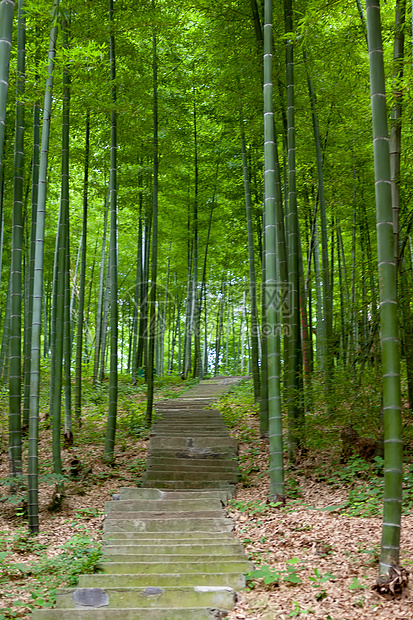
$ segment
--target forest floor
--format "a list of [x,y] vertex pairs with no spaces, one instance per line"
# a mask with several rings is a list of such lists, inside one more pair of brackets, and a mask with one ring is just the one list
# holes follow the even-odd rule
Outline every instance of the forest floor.
[[[294,471],[287,469],[287,490],[289,498],[285,507],[280,508],[269,502],[268,465],[268,445],[259,440],[257,410],[240,395],[224,397],[220,407],[233,435],[240,440],[241,481],[227,511],[235,523],[235,533],[243,544],[258,572],[249,576],[247,590],[241,593],[237,608],[229,613],[228,620],[285,620],[296,617],[317,620],[412,620],[413,594],[409,585],[399,599],[387,600],[371,590],[377,576],[381,526],[380,492],[382,481],[373,466],[356,457],[335,469],[327,461],[306,457]],[[40,489],[40,535],[35,537],[28,536],[24,504],[7,501],[4,487],[0,520],[0,620],[15,618],[29,619],[32,608],[53,605],[55,589],[62,585],[75,585],[79,572],[92,572],[98,559],[105,502],[122,486],[136,485],[143,472],[148,444],[148,434],[142,426],[145,392],[124,385],[121,389],[115,464],[109,467],[102,460],[105,421],[103,396],[89,394],[82,427],[75,435],[75,445],[63,452],[66,481],[64,499],[60,510],[52,510],[54,487],[51,471],[51,432],[45,420],[42,424],[40,454],[42,473]],[[405,514],[402,523],[402,564],[408,571],[413,561],[413,517]],[[4,426],[0,431],[0,481],[8,478],[7,435]],[[182,382],[158,387],[156,398],[170,398],[182,392]]]

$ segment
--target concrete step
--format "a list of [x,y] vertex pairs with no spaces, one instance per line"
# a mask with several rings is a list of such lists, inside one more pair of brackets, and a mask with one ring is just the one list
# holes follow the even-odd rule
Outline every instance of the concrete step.
[[107,608],[59,609],[46,609],[34,611],[31,617],[34,620],[215,620],[227,617],[226,611],[202,607],[194,608],[160,608],[156,609],[140,608],[136,608],[111,609]]
[[144,486],[158,488],[165,490],[184,490],[193,488],[194,484],[205,489],[211,488],[212,489],[227,489],[231,499],[235,494],[235,484],[231,486],[228,482],[208,480],[204,481],[199,480],[191,481],[182,481],[173,480],[169,481],[156,479],[154,480],[146,480]]
[[213,518],[187,519],[183,518],[173,519],[152,519],[148,520],[138,519],[105,519],[104,524],[104,533],[125,532],[129,532],[133,531],[149,533],[160,532],[187,532],[191,531],[216,533],[223,532],[230,532],[233,528],[233,524],[231,520],[223,517],[219,518]]
[[215,463],[212,468],[207,462],[194,463],[192,460],[186,460],[186,462],[182,464],[177,463],[177,464],[165,462],[153,462],[152,459],[148,459],[147,466],[147,470],[152,470],[181,471],[204,471],[209,472],[212,474],[216,472],[227,472],[232,473],[237,472],[238,469],[231,460],[223,461],[220,463]]
[[152,468],[144,472],[143,481],[155,480],[166,480],[170,481],[174,480],[193,481],[201,480],[204,483],[210,481],[218,481],[237,482],[239,478],[239,474],[236,472],[227,472],[215,471],[211,472],[208,468],[201,468],[198,470],[193,471],[189,470],[185,471],[167,471],[166,469]]
[[124,561],[117,562],[113,561],[103,562],[99,565],[99,569],[104,573],[115,574],[119,573],[124,574],[140,574],[144,573],[156,574],[165,572],[178,574],[182,572],[189,572],[195,574],[211,573],[236,572],[247,573],[253,570],[252,564],[246,559],[227,560],[220,561],[220,559],[200,562],[176,562],[168,562],[164,561],[160,562],[131,562],[126,557]]
[[165,449],[169,450],[174,449],[184,449],[188,448],[203,449],[207,449],[217,451],[219,447],[238,449],[238,444],[237,440],[230,437],[202,437],[200,436],[187,438],[182,436],[168,437],[157,435],[150,438],[150,451],[157,449]]
[[225,517],[225,513],[223,513],[222,508],[211,510],[169,510],[161,507],[159,510],[155,510],[127,511],[116,511],[116,505],[105,518],[106,519],[130,520],[134,519],[146,521],[162,519],[167,520],[184,520],[209,519],[217,519]]
[[229,453],[214,453],[208,452],[204,453],[184,452],[178,452],[171,456],[170,455],[164,456],[157,453],[149,455],[147,462],[151,464],[158,463],[169,465],[179,465],[184,468],[189,465],[195,465],[207,466],[211,469],[225,465],[231,465],[235,468],[239,466],[236,459]]
[[60,609],[76,608],[78,606],[93,605],[105,603],[110,608],[158,608],[181,607],[179,608],[210,607],[224,609],[232,609],[236,601],[236,593],[232,588],[221,586],[189,586],[163,587],[157,586],[135,587],[127,587],[115,586],[108,588],[66,588],[58,590],[56,606]]
[[166,568],[175,563],[181,564],[187,562],[192,565],[194,562],[199,563],[214,561],[225,562],[229,561],[240,560],[239,555],[231,552],[225,554],[225,549],[223,553],[205,553],[201,555],[185,554],[160,553],[156,548],[150,552],[145,554],[138,551],[137,553],[125,548],[121,548],[116,551],[105,548],[104,558],[104,562],[124,562],[137,561],[141,563],[164,563]]
[[79,587],[142,587],[146,586],[155,587],[168,587],[177,585],[177,580],[179,580],[180,587],[185,586],[224,586],[233,588],[239,590],[245,587],[245,578],[243,574],[237,571],[233,573],[228,572],[220,573],[216,573],[196,574],[192,572],[171,573],[143,574],[102,573],[98,574],[89,574],[81,575],[79,579]]
[[[115,533],[108,533],[103,535],[103,542],[110,543],[113,541],[129,541],[128,544],[141,544],[139,543],[148,544],[211,544],[215,543],[224,544],[228,542],[237,542],[233,531],[227,532],[221,532],[189,531],[184,532],[180,531],[172,532],[170,531],[166,532],[158,531],[154,533],[140,532],[134,531],[124,531]],[[117,542],[112,544],[119,544]]]
[[166,499],[190,499],[194,498],[213,499],[218,499],[222,501],[225,501],[227,497],[225,490],[220,490],[190,489],[186,491],[164,491],[156,488],[138,487],[121,487],[119,494],[121,500],[136,499],[151,499],[155,500]]
[[191,459],[204,459],[208,462],[214,459],[220,459],[237,460],[237,446],[213,446],[215,447],[196,448],[192,447],[172,448],[156,448],[150,447],[148,453],[148,458],[157,457]]
[[116,541],[109,541],[104,546],[104,552],[106,556],[121,554],[127,554],[143,556],[150,555],[154,553],[175,556],[195,556],[199,557],[204,555],[213,556],[218,555],[223,556],[244,554],[244,548],[238,542],[218,544],[212,542],[205,544],[198,544],[198,541],[194,541],[193,544],[171,544],[167,545],[156,542],[149,544],[144,544],[144,540],[141,544],[130,544],[129,541],[124,542]]
[[111,501],[105,503],[105,512],[110,515],[113,512],[145,511],[154,512],[201,511],[212,510],[217,511],[222,509],[222,500],[211,498],[205,499],[194,497],[190,499],[162,499],[158,500],[136,499]]
[[150,437],[156,437],[186,438],[191,438],[196,437],[196,439],[201,439],[203,438],[213,444],[215,439],[227,437],[218,429],[207,429],[203,428],[202,431],[196,429],[182,428],[166,428],[162,426],[162,428],[151,430]]

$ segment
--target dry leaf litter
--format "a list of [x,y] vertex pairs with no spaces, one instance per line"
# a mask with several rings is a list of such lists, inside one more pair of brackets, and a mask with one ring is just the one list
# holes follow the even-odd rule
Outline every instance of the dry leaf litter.
[[[234,522],[235,532],[255,566],[259,567],[262,562],[284,575],[288,566],[292,566],[302,582],[295,585],[281,579],[276,584],[264,585],[261,580],[254,581],[254,588],[241,593],[236,609],[228,613],[228,620],[285,620],[296,617],[314,620],[413,620],[413,596],[410,584],[398,600],[387,600],[372,590],[377,577],[377,555],[381,532],[381,519],[350,517],[324,508],[342,504],[347,499],[347,492],[302,476],[298,479],[300,500],[288,500],[284,509],[269,506],[264,512],[250,514],[235,506],[250,503],[254,505],[267,502],[269,494],[268,469],[268,444],[260,443],[259,456],[254,459],[254,471],[249,474],[248,486],[238,485],[236,498],[228,512]],[[48,558],[61,552],[60,547],[75,534],[86,533],[96,540],[101,540],[104,504],[122,486],[135,485],[140,473],[139,466],[131,467],[131,463],[139,462],[142,468],[147,451],[148,440],[134,438],[120,427],[114,468],[107,465],[102,460],[103,442],[88,443],[85,427],[82,431],[81,452],[74,446],[63,455],[66,469],[75,457],[82,462],[83,477],[67,485],[61,511],[51,513],[49,509],[53,494],[53,486],[41,485],[39,491],[40,513],[40,533],[38,542],[47,546]],[[14,616],[28,620],[30,616],[29,602],[34,603],[29,591],[38,587],[35,577],[29,575],[0,584],[0,610],[19,600],[19,607],[13,607]],[[401,562],[408,570],[413,560],[413,517],[403,517],[401,542],[402,556]],[[16,514],[15,508],[1,501],[0,532],[8,535],[20,531],[26,525]],[[43,429],[39,448],[40,460],[44,463],[51,459],[51,431]],[[39,558],[23,550],[8,557],[9,562],[25,563],[28,567]],[[0,477],[8,477],[8,460],[4,428],[0,456]],[[104,421],[93,421],[94,433],[102,438],[104,434]],[[327,573],[333,576],[322,583],[315,576],[315,568],[322,577]],[[256,416],[250,415],[249,426],[258,429]],[[249,447],[244,441],[239,448],[241,456]]]

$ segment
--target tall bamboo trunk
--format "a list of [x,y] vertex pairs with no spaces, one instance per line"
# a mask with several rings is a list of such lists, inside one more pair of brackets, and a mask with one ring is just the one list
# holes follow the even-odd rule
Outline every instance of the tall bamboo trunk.
[[284,475],[281,406],[280,371],[279,338],[278,328],[279,322],[278,316],[279,310],[274,300],[274,293],[277,293],[277,277],[275,255],[277,242],[280,242],[280,237],[277,233],[281,226],[279,213],[282,209],[282,201],[280,201],[280,182],[276,158],[277,152],[273,107],[273,90],[272,67],[273,50],[272,27],[272,0],[265,0],[264,9],[264,194],[265,216],[265,242],[266,254],[265,258],[266,280],[265,288],[266,296],[266,318],[268,326],[268,351],[267,355],[268,367],[269,421],[270,465],[270,495],[278,501],[284,502]]
[[[149,344],[147,374],[147,382],[148,386],[147,397],[146,421],[149,426],[152,421],[152,415],[154,392],[154,360],[156,325],[156,301],[158,234],[158,185],[159,181],[158,124],[158,72],[157,49],[157,37],[154,29],[152,41],[153,45],[153,150],[153,191],[152,214],[152,251],[151,274],[150,305],[149,338]],[[155,0],[152,0],[152,8],[155,9]]]
[[32,533],[37,533],[39,529],[38,514],[38,431],[39,409],[40,367],[41,327],[43,287],[44,240],[45,226],[46,189],[47,179],[50,125],[53,82],[53,73],[57,32],[57,26],[56,19],[58,7],[58,0],[55,0],[53,7],[53,24],[50,35],[48,56],[49,60],[43,109],[43,120],[39,174],[39,181],[37,205],[34,279],[33,288],[33,309],[31,361],[30,402],[28,451],[28,504],[29,528]]
[[84,180],[83,181],[83,207],[81,249],[81,264],[79,286],[79,296],[78,321],[76,343],[76,366],[75,389],[75,417],[79,425],[81,424],[82,396],[82,358],[84,323],[85,282],[86,276],[86,265],[87,231],[88,199],[89,173],[90,125],[90,111],[87,109],[86,116],[85,145]]
[[117,244],[117,117],[116,106],[117,100],[116,77],[115,44],[115,39],[113,29],[113,0],[109,0],[110,53],[111,98],[113,106],[111,113],[110,175],[109,185],[110,189],[110,255],[109,264],[110,286],[110,364],[108,413],[104,452],[104,460],[109,463],[113,463],[117,416],[118,388],[118,271]]
[[260,381],[258,341],[259,329],[257,303],[257,294],[255,264],[255,258],[253,234],[251,206],[251,196],[249,174],[247,157],[245,135],[242,116],[241,119],[241,143],[245,199],[248,246],[249,284],[251,311],[251,332],[252,354],[252,370],[254,390],[254,399],[257,403],[260,399]]
[[11,311],[10,334],[10,362],[9,385],[9,445],[10,473],[12,477],[22,474],[21,401],[21,349],[22,277],[23,225],[23,188],[24,166],[24,104],[22,100],[24,95],[25,81],[25,13],[23,0],[18,1],[17,67],[15,138],[14,169],[12,233],[11,270]]
[[333,331],[332,327],[333,323],[333,311],[328,250],[327,223],[324,184],[322,154],[318,119],[315,96],[312,81],[308,69],[308,61],[306,52],[304,52],[304,59],[307,70],[307,79],[311,108],[316,156],[318,183],[318,193],[320,212],[322,257],[323,309],[323,319],[325,326],[325,339],[326,343],[325,350],[325,361],[323,365],[327,374],[327,390],[331,385],[331,375],[333,367],[332,335]]
[[399,565],[402,486],[402,434],[400,378],[400,357],[397,320],[396,264],[394,254],[390,168],[384,69],[380,16],[380,8],[376,0],[366,0],[369,55],[371,102],[373,125],[373,139],[375,170],[378,263],[380,287],[380,326],[383,372],[383,402],[385,435],[384,494],[384,504],[381,551],[378,586],[388,589],[393,576],[393,567]]
[[103,333],[102,328],[102,316],[104,300],[105,282],[105,264],[106,248],[107,226],[109,206],[109,200],[106,200],[105,204],[104,219],[104,223],[102,241],[99,281],[98,296],[96,317],[95,338],[94,363],[93,374],[93,385],[96,386],[99,378],[99,365],[102,342],[102,337]]

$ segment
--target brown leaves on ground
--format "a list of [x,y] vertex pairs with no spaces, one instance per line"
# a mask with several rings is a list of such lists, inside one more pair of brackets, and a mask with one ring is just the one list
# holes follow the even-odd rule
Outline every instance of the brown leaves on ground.
[[[255,467],[249,474],[247,488],[240,484],[229,512],[234,521],[236,535],[244,545],[249,556],[255,566],[267,565],[281,576],[276,587],[272,584],[265,585],[261,578],[250,583],[251,589],[242,593],[237,608],[229,613],[228,620],[285,620],[296,617],[318,620],[411,620],[413,616],[413,594],[410,584],[397,599],[383,597],[373,590],[378,575],[378,558],[381,535],[381,518],[367,518],[349,517],[329,507],[343,504],[347,499],[347,490],[334,488],[323,482],[317,482],[303,476],[297,478],[300,499],[288,500],[285,509],[268,505],[269,484],[266,472],[268,465],[268,444],[262,444],[254,459]],[[403,517],[401,547],[402,551],[401,562],[409,568],[413,560],[413,517]],[[287,569],[291,560],[301,583],[294,584],[282,578],[289,575]],[[251,450],[251,443],[243,442],[240,447],[241,458]],[[250,425],[258,424],[251,415]]]

